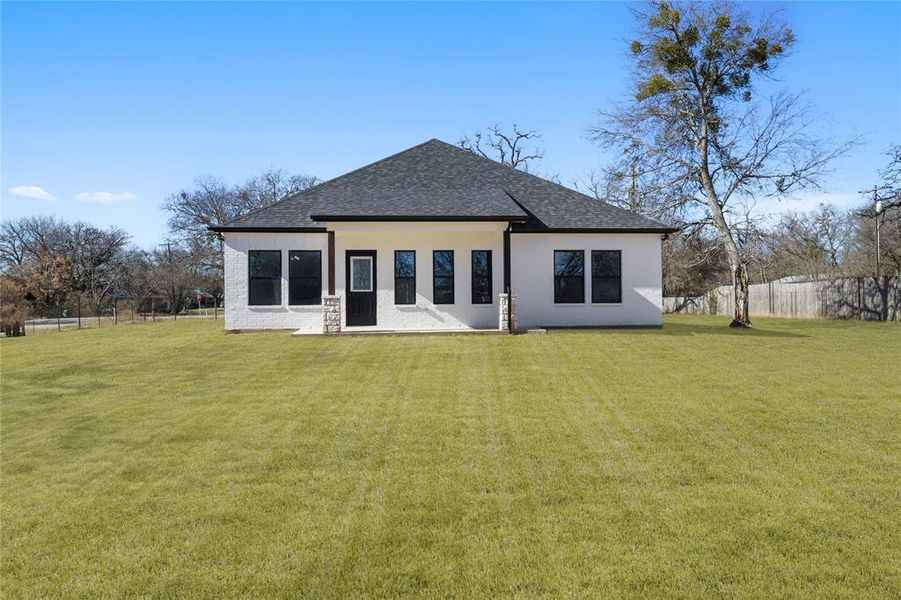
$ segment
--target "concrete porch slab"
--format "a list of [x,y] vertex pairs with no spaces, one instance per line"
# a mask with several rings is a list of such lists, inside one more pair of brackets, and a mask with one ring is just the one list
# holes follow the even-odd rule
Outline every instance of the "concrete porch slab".
[[[471,329],[467,328],[461,329],[419,329],[415,330],[403,329],[387,329],[375,327],[352,327],[343,329],[341,332],[329,335],[432,335],[459,335],[463,334],[474,335],[489,335],[508,334],[507,330],[493,329]],[[292,333],[292,336],[327,335],[320,331],[306,330],[298,330]]]

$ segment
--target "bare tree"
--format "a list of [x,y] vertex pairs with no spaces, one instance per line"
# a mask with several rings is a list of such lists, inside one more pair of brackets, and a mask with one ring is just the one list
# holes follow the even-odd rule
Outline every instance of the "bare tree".
[[169,303],[170,312],[177,316],[188,304],[198,279],[198,260],[188,247],[180,245],[168,243],[148,254],[152,266],[153,288],[166,297]]
[[122,229],[114,228],[103,230],[83,222],[76,222],[67,228],[68,233],[62,253],[72,262],[72,288],[76,295],[79,323],[81,318],[81,300],[85,294],[91,299],[99,317],[102,303],[112,293],[123,276],[124,254],[130,235]]
[[544,155],[543,149],[535,144],[542,140],[541,135],[534,130],[524,130],[519,128],[517,124],[513,122],[512,131],[508,131],[496,124],[487,128],[483,131],[476,131],[472,137],[464,136],[459,143],[459,147],[528,173],[530,168],[530,163],[540,161]]
[[731,326],[749,326],[748,297],[748,257],[741,246],[742,201],[752,197],[776,197],[819,184],[831,161],[848,150],[850,143],[834,145],[810,135],[810,109],[799,96],[781,92],[764,101],[755,101],[754,82],[772,72],[795,41],[793,33],[769,14],[754,22],[732,4],[652,2],[648,11],[635,13],[640,23],[638,38],[630,44],[636,67],[635,100],[603,115],[603,122],[589,129],[589,137],[597,142],[623,151],[618,169],[626,174],[634,167],[648,194],[663,206],[684,212],[689,220],[715,229],[728,261],[736,302]]
[[317,177],[299,174],[291,174],[282,169],[269,169],[248,180],[238,188],[238,195],[241,201],[238,211],[244,213],[268,206],[290,195],[311,187],[319,182]]
[[122,259],[123,273],[119,283],[119,290],[129,297],[133,314],[141,306],[151,299],[155,293],[159,293],[154,275],[154,266],[150,258],[150,254],[143,250],[134,248],[127,251]]
[[837,277],[842,274],[844,260],[850,243],[852,228],[846,214],[841,214],[832,206],[822,205],[817,209],[808,213],[793,213],[784,216],[772,232],[772,246],[770,251],[774,256],[777,272],[781,275],[803,275],[812,280]]
[[227,222],[240,215],[242,202],[237,189],[227,185],[219,178],[207,176],[195,178],[192,188],[183,189],[167,197],[163,208],[169,212],[169,228],[174,237],[211,240],[214,236],[206,229],[211,225]]
[[228,186],[220,178],[207,176],[196,178],[192,187],[180,190],[167,198],[163,208],[170,213],[169,228],[174,238],[211,241],[215,236],[208,231],[208,226],[226,223],[249,212],[269,205],[287,196],[307,188],[318,182],[316,177],[305,175],[292,175],[283,170],[270,169],[238,186]]
[[58,221],[54,217],[34,215],[0,223],[0,268],[5,269],[23,264],[26,259],[47,255],[55,255],[61,252],[67,234],[65,223]]
[[[881,190],[880,196],[885,210],[889,210],[893,208],[901,208],[901,144],[893,144],[884,153],[889,157],[889,161],[886,167],[879,172],[881,183],[879,187]],[[895,212],[901,215],[901,210]],[[895,217],[898,218],[896,213]]]

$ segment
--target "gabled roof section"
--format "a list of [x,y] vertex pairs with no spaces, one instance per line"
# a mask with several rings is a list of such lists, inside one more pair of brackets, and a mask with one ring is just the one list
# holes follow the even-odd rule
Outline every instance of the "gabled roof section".
[[578,230],[605,231],[673,231],[661,223],[612,206],[570,189],[501,164],[439,140],[433,139],[290,196],[268,207],[259,209],[229,223],[210,228],[215,231],[324,231],[327,221],[508,221],[514,223],[514,231],[532,232]]

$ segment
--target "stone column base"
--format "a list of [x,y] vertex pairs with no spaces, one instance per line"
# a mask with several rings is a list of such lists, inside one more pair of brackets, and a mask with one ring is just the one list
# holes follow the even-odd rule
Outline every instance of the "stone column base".
[[324,295],[322,298],[323,314],[323,334],[333,334],[340,333],[341,329],[341,296],[337,295]]
[[505,331],[517,331],[516,297],[502,292],[499,296],[499,329]]

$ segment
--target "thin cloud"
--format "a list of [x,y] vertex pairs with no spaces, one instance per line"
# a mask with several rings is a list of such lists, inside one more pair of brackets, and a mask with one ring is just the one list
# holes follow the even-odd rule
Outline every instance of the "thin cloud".
[[81,192],[74,197],[81,202],[89,202],[101,204],[108,204],[136,202],[139,198],[136,194],[132,193],[95,192]]
[[35,199],[48,202],[54,201],[57,198],[39,186],[16,186],[9,189],[10,193],[16,196],[31,199]]

